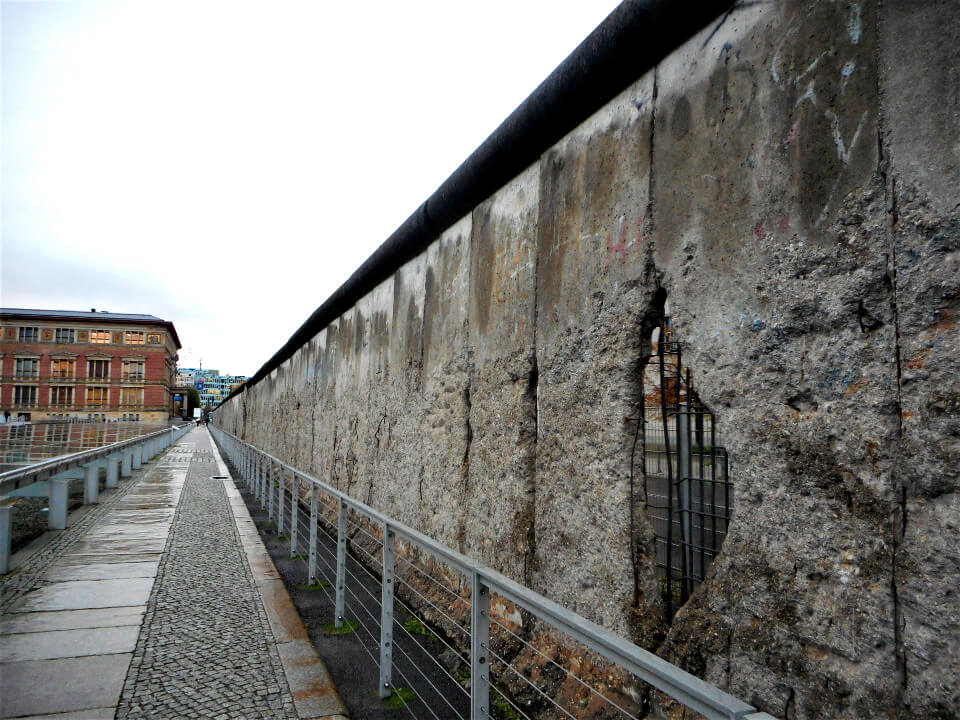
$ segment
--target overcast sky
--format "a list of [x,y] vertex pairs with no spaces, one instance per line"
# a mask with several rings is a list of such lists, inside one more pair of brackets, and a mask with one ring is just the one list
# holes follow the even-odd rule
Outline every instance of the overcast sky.
[[180,366],[216,368],[231,374],[252,375],[356,268],[615,7],[615,0],[558,3],[554,0],[399,2],[2,2],[2,239],[2,306],[146,313],[174,321],[181,339]]

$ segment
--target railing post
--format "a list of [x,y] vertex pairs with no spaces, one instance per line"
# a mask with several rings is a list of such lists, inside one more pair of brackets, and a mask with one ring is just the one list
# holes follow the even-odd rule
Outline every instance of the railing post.
[[254,493],[258,503],[263,504],[261,488],[262,484],[262,463],[260,455],[257,452],[254,456],[254,466],[255,486]]
[[132,469],[135,470],[140,468],[142,464],[143,447],[143,443],[139,443],[132,448]]
[[52,477],[48,479],[48,529],[55,530],[64,530],[67,526],[68,502],[69,479],[57,479]]
[[11,506],[4,504],[0,504],[0,576],[9,573],[9,560],[11,552]]
[[122,450],[121,455],[121,465],[120,469],[121,477],[126,478],[132,476],[132,470],[133,452],[130,448]]
[[266,460],[262,455],[258,455],[259,478],[258,499],[262,508],[265,508],[267,504],[267,479]]
[[274,517],[274,498],[273,485],[275,482],[275,467],[271,460],[269,464],[270,470],[269,477],[266,484],[268,513],[268,518],[273,521]]
[[391,693],[392,681],[392,635],[393,621],[394,585],[395,535],[389,524],[384,523],[383,530],[383,535],[381,621],[380,662],[380,679],[379,694],[381,698],[389,697]]
[[346,554],[347,530],[347,508],[342,499],[338,497],[338,534],[336,563],[335,623],[337,628],[342,627],[344,617],[345,589]]
[[115,488],[118,486],[120,471],[120,458],[116,455],[111,455],[107,457],[106,464],[106,468],[107,472],[106,477],[106,488]]
[[319,488],[310,482],[310,519],[309,538],[308,561],[308,583],[312,584],[316,581],[317,555],[317,526],[318,498]]
[[278,467],[276,472],[277,478],[277,521],[278,525],[277,530],[277,535],[282,536],[284,532],[284,516],[285,494],[285,477],[286,473],[282,467]]
[[483,583],[478,573],[474,570],[472,580],[471,660],[471,720],[487,720],[489,716],[489,641],[490,621],[489,617],[490,599],[489,587]]
[[290,546],[290,558],[295,557],[297,553],[298,537],[299,528],[298,527],[298,506],[299,480],[297,475],[294,471],[291,476],[291,497],[290,520],[290,533],[291,537]]
[[97,504],[99,501],[99,465],[96,463],[88,463],[84,468],[85,472],[84,481],[84,504]]

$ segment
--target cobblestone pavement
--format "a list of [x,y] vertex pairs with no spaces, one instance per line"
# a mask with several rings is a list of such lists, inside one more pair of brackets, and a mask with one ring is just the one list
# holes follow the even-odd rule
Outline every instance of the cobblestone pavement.
[[146,464],[130,478],[121,480],[117,489],[109,494],[101,492],[99,504],[64,530],[59,532],[56,536],[14,572],[0,578],[0,615],[10,609],[16,601],[28,592],[40,586],[43,576],[50,567],[69,550],[72,545],[85,537],[88,530],[93,527],[118,504],[120,500],[141,482],[154,467]]
[[194,429],[181,443],[181,448],[194,444],[194,458],[190,463],[180,501],[124,687],[116,717],[122,718],[275,718],[296,720],[297,715],[257,588],[243,552],[222,481],[211,477],[218,467],[210,462],[211,445],[208,433]]

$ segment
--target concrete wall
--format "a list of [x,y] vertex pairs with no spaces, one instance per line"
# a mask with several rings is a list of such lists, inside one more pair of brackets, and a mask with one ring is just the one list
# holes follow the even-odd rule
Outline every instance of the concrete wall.
[[[960,712],[960,575],[958,475],[960,456],[957,307],[960,294],[960,6],[951,1],[823,2],[749,4],[695,38],[589,119],[261,382],[220,408],[218,423],[447,544],[473,556],[778,716],[789,718],[956,717]],[[664,618],[652,566],[649,524],[643,511],[642,464],[633,452],[642,369],[663,288],[702,397],[719,416],[730,455],[736,507],[730,534],[708,580],[671,622]]]

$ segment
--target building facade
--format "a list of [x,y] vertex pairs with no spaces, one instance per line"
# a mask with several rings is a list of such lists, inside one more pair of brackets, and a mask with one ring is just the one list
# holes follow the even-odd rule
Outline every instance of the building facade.
[[0,416],[23,420],[90,419],[165,422],[172,414],[177,355],[181,345],[173,323],[150,315],[115,313],[92,310],[88,312],[2,308],[0,312]]
[[177,371],[177,384],[197,387],[201,400],[201,407],[215,407],[227,397],[232,390],[248,380],[246,376],[222,375],[215,369],[189,368],[182,368]]

